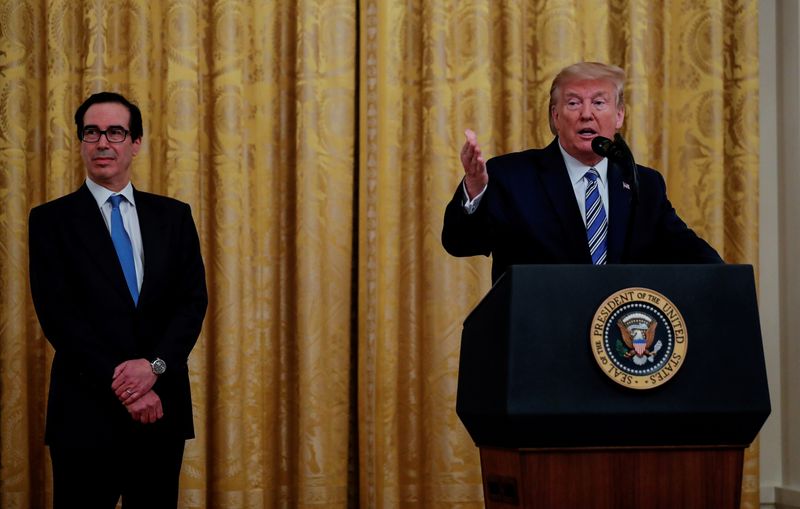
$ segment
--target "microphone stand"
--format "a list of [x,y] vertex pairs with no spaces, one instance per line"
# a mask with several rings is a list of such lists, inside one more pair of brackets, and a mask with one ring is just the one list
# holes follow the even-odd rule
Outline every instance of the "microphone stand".
[[621,162],[627,164],[631,182],[631,197],[630,204],[631,206],[628,221],[624,246],[621,260],[624,261],[626,256],[630,256],[630,248],[636,211],[639,201],[639,185],[638,170],[632,152],[623,138],[618,132],[614,137],[614,143],[623,150],[625,156]]
[[632,194],[632,204],[634,205],[638,204],[639,198],[639,184],[638,171],[632,152],[622,136],[617,132],[614,137],[615,141],[614,142],[617,146],[621,148],[625,155],[626,163],[628,164],[629,174],[631,178]]

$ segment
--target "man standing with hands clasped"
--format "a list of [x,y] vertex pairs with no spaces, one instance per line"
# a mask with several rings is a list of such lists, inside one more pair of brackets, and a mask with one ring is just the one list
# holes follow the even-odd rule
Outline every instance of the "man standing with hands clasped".
[[45,438],[51,452],[55,508],[114,508],[121,496],[124,508],[175,508],[185,440],[194,436],[187,360],[200,332],[207,305],[205,275],[198,237],[189,206],[173,199],[139,191],[131,185],[131,164],[143,141],[141,110],[119,94],[104,92],[90,96],[76,111],[75,122],[87,178],[77,191],[32,209],[29,224],[30,279],[33,300],[44,334],[55,350],[51,374]]
[[[466,174],[445,211],[442,241],[446,251],[455,256],[493,255],[492,280],[496,281],[511,264],[571,263],[576,264],[636,263],[722,263],[721,256],[679,218],[667,197],[664,179],[657,171],[638,165],[638,180],[621,165],[593,152],[592,141],[599,136],[611,139],[622,126],[624,118],[623,88],[625,75],[621,68],[601,63],[583,62],[563,68],[553,81],[550,92],[549,117],[551,131],[556,137],[547,147],[508,154],[485,161],[472,130],[465,131],[467,139],[459,155]],[[638,205],[633,206],[633,194],[638,188]]]

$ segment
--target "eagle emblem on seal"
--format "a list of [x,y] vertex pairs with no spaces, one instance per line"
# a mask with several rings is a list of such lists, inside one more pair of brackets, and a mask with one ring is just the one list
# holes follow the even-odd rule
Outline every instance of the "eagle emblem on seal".
[[624,315],[617,320],[617,325],[621,333],[622,340],[626,350],[623,356],[627,359],[632,359],[635,365],[643,365],[648,361],[652,362],[655,354],[661,349],[661,341],[655,342],[658,322],[651,315],[637,311]]

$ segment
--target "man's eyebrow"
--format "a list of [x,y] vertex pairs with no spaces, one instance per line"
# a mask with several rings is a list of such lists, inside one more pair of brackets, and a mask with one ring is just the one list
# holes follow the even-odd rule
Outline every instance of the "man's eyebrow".
[[[116,128],[120,128],[126,130],[127,130],[127,128],[121,125],[114,124],[108,126],[107,129]],[[83,129],[88,128],[95,128],[99,129],[99,126],[95,124],[85,124]]]

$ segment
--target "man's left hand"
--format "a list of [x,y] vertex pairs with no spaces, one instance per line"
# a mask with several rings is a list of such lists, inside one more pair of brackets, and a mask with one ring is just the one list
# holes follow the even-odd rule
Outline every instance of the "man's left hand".
[[162,404],[160,399],[156,393],[152,391],[148,391],[134,402],[130,404],[126,404],[126,408],[133,419],[144,424],[151,424],[162,418],[164,414]]
[[153,372],[150,362],[145,359],[134,359],[123,362],[115,368],[112,381],[112,389],[120,401],[127,406],[136,401],[148,392],[153,386],[158,378]]

